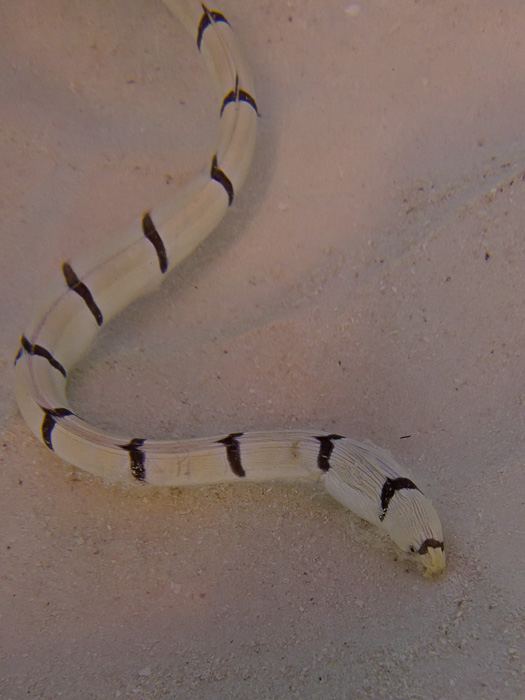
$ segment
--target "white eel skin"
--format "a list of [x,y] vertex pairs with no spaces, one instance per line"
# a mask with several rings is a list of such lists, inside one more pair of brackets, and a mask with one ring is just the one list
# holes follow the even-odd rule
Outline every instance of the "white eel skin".
[[150,211],[93,258],[63,263],[61,274],[42,309],[23,334],[15,362],[15,391],[20,411],[34,434],[51,450],[66,461],[106,479],[179,486],[243,480],[306,479],[323,481],[328,492],[354,513],[385,531],[403,551],[411,554],[431,574],[439,573],[446,566],[442,529],[436,510],[411,479],[399,475],[400,467],[381,449],[334,434],[308,431],[233,433],[208,438],[170,441],[149,440],[139,435],[112,435],[93,427],[72,411],[66,397],[67,374],[94,340],[99,328],[137,298],[157,288],[167,271],[172,269],[204,240],[225,214],[246,177],[254,151],[258,114],[251,74],[231,28],[223,14],[191,0],[164,0],[164,4],[177,16],[196,39],[197,47],[207,64],[219,96],[220,129],[217,145],[207,169],[171,201]]

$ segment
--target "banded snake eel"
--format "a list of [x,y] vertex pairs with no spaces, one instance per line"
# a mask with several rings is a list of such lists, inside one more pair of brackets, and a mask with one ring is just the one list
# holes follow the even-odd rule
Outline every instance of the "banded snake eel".
[[22,416],[39,440],[62,459],[109,480],[180,486],[244,480],[302,479],[321,480],[329,493],[352,512],[386,532],[400,548],[424,566],[427,574],[439,573],[446,566],[442,529],[436,510],[411,479],[399,474],[400,468],[388,454],[370,444],[363,444],[333,433],[305,431],[239,432],[209,438],[167,441],[109,434],[87,423],[70,408],[65,392],[68,373],[90,345],[100,328],[135,299],[154,290],[168,272],[195,249],[216,226],[234,200],[247,175],[255,145],[258,110],[250,71],[225,15],[191,0],[162,0],[195,37],[197,48],[206,62],[219,96],[219,137],[207,168],[171,201],[147,212],[123,234],[119,245],[103,258],[62,263],[61,277],[49,299],[21,337],[14,368],[15,393]]

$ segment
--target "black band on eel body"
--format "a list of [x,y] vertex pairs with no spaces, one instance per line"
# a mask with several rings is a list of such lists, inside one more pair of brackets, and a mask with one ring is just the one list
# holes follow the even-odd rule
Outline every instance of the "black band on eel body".
[[235,88],[229,91],[223,100],[220,111],[220,115],[222,118],[223,111],[228,104],[237,102],[238,101],[247,103],[252,107],[258,116],[260,117],[255,99],[249,92],[239,87],[239,80],[238,75],[236,75]]
[[77,276],[68,262],[63,262],[62,269],[68,287],[78,294],[83,300],[95,319],[97,325],[101,326],[103,322],[103,316],[99,308],[95,302],[91,293],[87,286]]
[[44,417],[42,422],[41,431],[42,440],[47,447],[54,452],[54,448],[52,442],[52,436],[53,430],[59,418],[73,415],[72,411],[66,408],[60,407],[52,409],[41,407],[44,413]]
[[166,272],[168,268],[168,260],[165,245],[152,220],[150,213],[146,212],[143,216],[142,221],[142,229],[145,236],[153,245],[157,254],[159,262],[159,266],[162,274]]
[[227,194],[228,198],[228,207],[233,203],[234,195],[234,191],[232,182],[224,172],[224,171],[219,168],[216,154],[214,154],[212,160],[210,172],[210,177],[217,182],[222,185]]
[[229,466],[234,474],[239,477],[247,476],[241,462],[241,451],[239,442],[237,438],[243,436],[242,431],[237,433],[233,433],[215,442],[222,444],[226,447],[226,455]]
[[217,11],[211,11],[202,3],[203,13],[200,20],[197,31],[196,43],[199,51],[201,50],[201,45],[204,32],[208,26],[209,26],[213,23],[222,22],[228,25],[230,24],[223,14]]
[[128,444],[118,446],[129,452],[130,458],[130,471],[132,476],[139,481],[145,481],[146,476],[145,463],[145,454],[141,449],[145,441],[143,438],[132,438]]
[[336,434],[331,434],[326,436],[312,436],[320,442],[320,447],[317,460],[317,466],[321,471],[326,472],[330,469],[330,457],[334,448],[334,440],[343,439],[343,436]]
[[427,554],[429,548],[438,548],[444,551],[444,541],[439,541],[435,539],[430,538],[425,540],[417,551],[421,555]]
[[21,347],[16,356],[14,363],[15,365],[22,355],[23,351],[32,356],[40,356],[47,360],[52,367],[57,370],[66,378],[67,374],[65,369],[61,363],[57,361],[47,349],[37,344],[33,344],[22,334],[20,341]]
[[386,516],[390,502],[397,491],[405,489],[413,489],[420,490],[411,480],[405,477],[398,477],[394,479],[387,478],[383,485],[381,493],[381,512],[378,519],[382,522]]

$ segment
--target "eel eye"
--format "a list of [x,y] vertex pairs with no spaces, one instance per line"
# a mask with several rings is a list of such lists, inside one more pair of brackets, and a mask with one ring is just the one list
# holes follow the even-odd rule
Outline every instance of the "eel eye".
[[415,553],[416,552],[416,548],[414,546],[410,546],[409,549],[409,550],[411,553]]

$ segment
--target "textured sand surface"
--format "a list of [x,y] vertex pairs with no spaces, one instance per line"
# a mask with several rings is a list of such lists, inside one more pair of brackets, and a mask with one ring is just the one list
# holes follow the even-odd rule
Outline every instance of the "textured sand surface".
[[2,217],[1,297],[0,698],[200,698],[515,700],[524,695],[523,667],[525,327],[525,3],[513,1],[398,0],[285,2],[225,0],[220,5],[243,41],[256,79],[261,118],[258,146],[249,181],[219,229],[164,285],[159,293],[136,303],[111,324],[74,374],[69,393],[79,413],[99,425],[132,435],[189,437],[254,429],[308,428],[334,431],[386,447],[434,500],[445,527],[449,565],[442,578],[430,582],[399,557],[393,545],[313,486],[292,483],[155,491],[110,486],[63,463],[34,439],[18,413],[10,386],[13,355],[33,305],[64,259],[77,258],[174,191],[210,160],[217,122],[208,79],[192,41],[157,1],[0,0],[1,213]]

